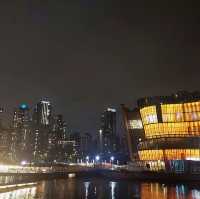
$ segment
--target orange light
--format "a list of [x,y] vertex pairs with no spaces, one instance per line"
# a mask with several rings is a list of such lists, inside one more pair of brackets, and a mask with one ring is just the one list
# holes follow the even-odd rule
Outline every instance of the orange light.
[[169,149],[163,150],[159,149],[161,150],[147,150],[139,151],[139,154],[140,160],[145,160],[145,161],[149,160],[153,161],[162,160],[176,160],[193,159],[200,159],[200,149]]

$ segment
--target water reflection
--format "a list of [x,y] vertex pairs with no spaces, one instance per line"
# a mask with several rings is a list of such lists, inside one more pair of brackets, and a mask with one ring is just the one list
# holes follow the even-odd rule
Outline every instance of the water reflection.
[[111,194],[111,199],[115,199],[115,191],[117,183],[118,182],[110,182],[111,192],[110,190]]
[[192,197],[192,198],[196,198],[194,199],[199,198],[200,198],[200,191],[195,189],[191,191]]
[[80,199],[122,199],[120,198],[127,199],[183,199],[200,199],[200,187],[196,183],[195,187],[190,185],[179,184],[175,185],[168,185],[156,183],[141,183],[121,181],[111,181],[99,178],[93,178],[91,179],[72,179],[60,180],[48,181],[40,183],[35,187],[27,188],[13,191],[5,193],[0,193],[0,199]]
[[89,193],[88,195],[89,191],[90,182],[84,182],[85,188],[85,199],[89,199],[88,198]]
[[22,189],[9,192],[3,193],[0,194],[0,199],[34,199],[36,195],[36,188],[24,188],[26,189]]

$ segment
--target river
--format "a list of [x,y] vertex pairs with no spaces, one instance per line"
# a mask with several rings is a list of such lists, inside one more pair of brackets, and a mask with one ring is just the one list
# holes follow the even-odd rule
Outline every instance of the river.
[[112,181],[100,178],[93,178],[83,179],[69,178],[71,179],[39,182],[37,186],[26,188],[16,190],[4,193],[0,193],[0,199],[130,199],[181,199],[200,199],[200,186],[196,182],[194,185],[188,184],[171,184],[147,183],[143,183],[127,181]]

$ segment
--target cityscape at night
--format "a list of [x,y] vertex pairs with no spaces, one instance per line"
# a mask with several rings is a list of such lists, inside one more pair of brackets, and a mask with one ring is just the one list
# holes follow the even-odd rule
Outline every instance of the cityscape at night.
[[112,0],[60,0],[56,1],[42,0],[24,0],[16,1],[0,0],[0,7],[0,92],[0,199],[138,199],[200,199],[200,86],[199,82],[200,66],[199,54],[200,50],[200,18],[198,2],[184,1]]
[[8,128],[4,122],[6,118],[3,117],[5,110],[1,109],[1,121],[0,126],[1,130],[0,135],[0,144],[1,149],[0,160],[2,164],[8,163],[9,164],[33,164],[40,165],[45,164],[70,163],[95,162],[99,158],[101,162],[110,162],[111,160],[120,164],[127,162],[129,158],[128,155],[126,140],[125,135],[117,135],[117,110],[110,108],[108,108],[99,114],[99,131],[96,132],[97,135],[86,132],[73,131],[66,122],[61,114],[56,114],[55,112],[56,107],[49,100],[42,100],[34,106],[25,103],[21,103],[17,108],[13,109],[12,120]]

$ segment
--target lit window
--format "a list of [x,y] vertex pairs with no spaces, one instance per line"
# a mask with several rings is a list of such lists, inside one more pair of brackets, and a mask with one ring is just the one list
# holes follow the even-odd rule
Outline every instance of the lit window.
[[140,120],[130,120],[129,123],[129,128],[132,129],[143,129],[142,121]]
[[148,106],[150,107],[146,107],[140,110],[141,115],[143,123],[144,124],[157,123],[158,121],[157,117],[156,106]]

